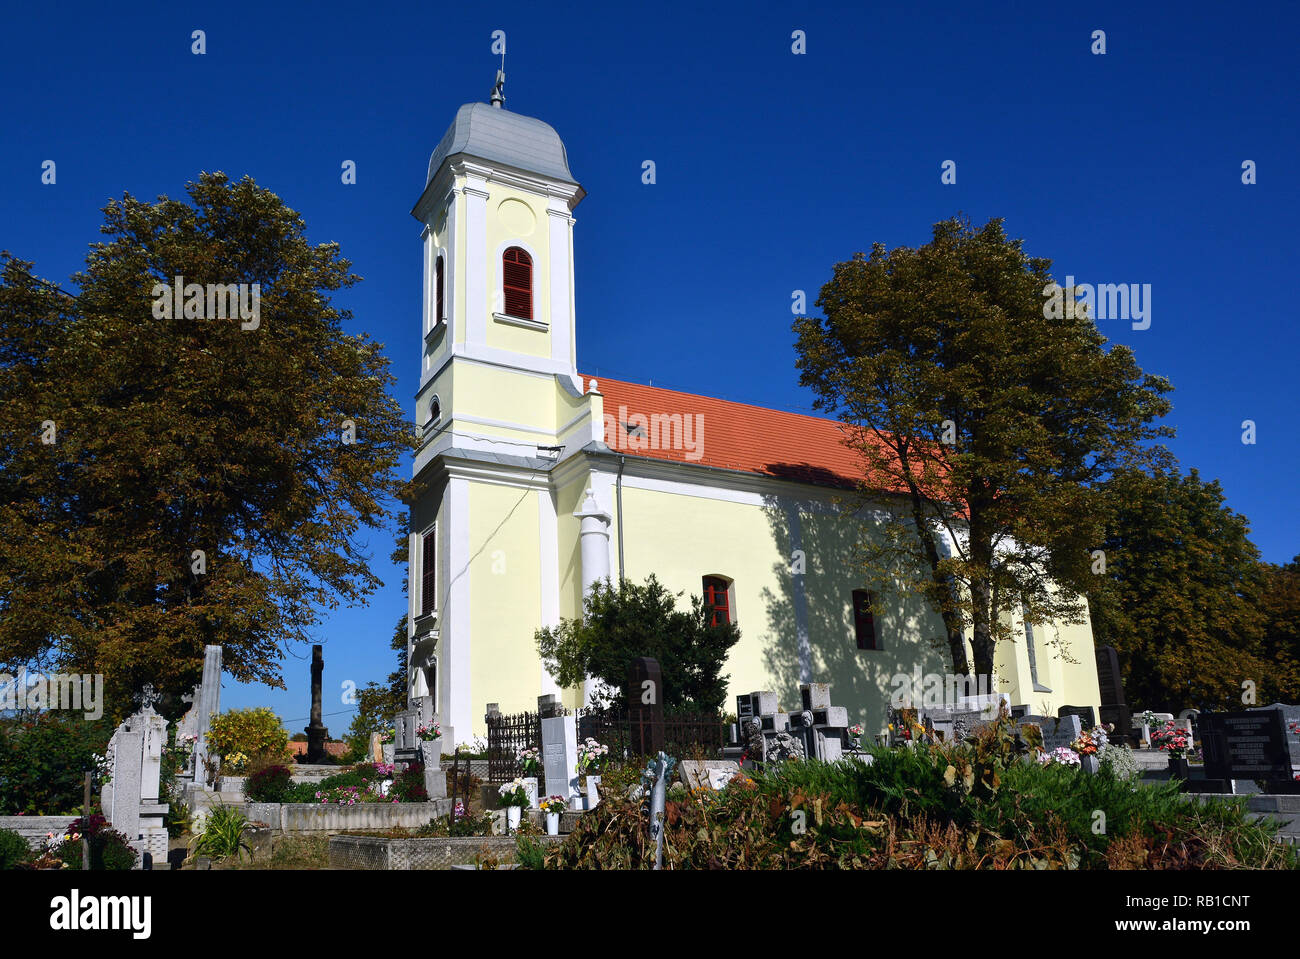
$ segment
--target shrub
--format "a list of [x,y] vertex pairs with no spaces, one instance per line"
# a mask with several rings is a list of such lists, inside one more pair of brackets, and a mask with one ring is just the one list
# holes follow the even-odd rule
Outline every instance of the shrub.
[[90,856],[90,870],[95,871],[103,870],[114,871],[131,870],[138,859],[138,853],[130,846],[126,836],[108,826],[107,820],[101,814],[76,819],[52,853],[72,869],[82,869],[82,836],[88,841]]
[[519,835],[516,839],[516,861],[522,869],[539,870],[544,868],[545,855],[546,849],[543,844],[525,835]]
[[279,803],[285,801],[284,797],[293,783],[291,769],[282,765],[272,765],[252,774],[245,783],[244,792],[247,799],[254,802]]
[[424,784],[424,765],[419,763],[410,763],[402,773],[398,773],[389,789],[388,797],[390,801],[395,799],[399,802],[424,802],[428,800],[428,794]]
[[0,815],[35,814],[60,814],[79,809],[82,803],[84,772],[94,768],[94,756],[104,752],[114,727],[110,720],[87,721],[78,713],[52,711],[29,717],[0,720]]
[[0,870],[12,869],[30,859],[31,853],[25,838],[13,830],[3,829],[0,832]]
[[250,709],[233,710],[212,717],[207,739],[210,750],[224,759],[241,754],[245,757],[244,765],[258,768],[269,763],[284,763],[290,761],[288,749],[288,735],[277,715],[270,708],[258,707]]

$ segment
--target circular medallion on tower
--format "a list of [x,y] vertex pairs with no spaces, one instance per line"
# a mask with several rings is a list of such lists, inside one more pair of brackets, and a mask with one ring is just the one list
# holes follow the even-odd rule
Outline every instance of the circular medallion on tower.
[[509,233],[519,236],[528,236],[533,233],[536,223],[536,218],[533,212],[527,204],[520,200],[512,198],[507,198],[501,202],[498,208],[498,214],[501,224]]

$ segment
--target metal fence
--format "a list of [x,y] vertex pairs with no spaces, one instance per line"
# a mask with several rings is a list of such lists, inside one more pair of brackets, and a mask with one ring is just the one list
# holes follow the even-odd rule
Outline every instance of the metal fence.
[[[626,710],[588,708],[577,710],[556,710],[547,715],[574,715],[578,741],[591,738],[608,747],[610,758],[629,758],[645,752],[640,746],[661,729],[664,750],[677,758],[720,758],[726,742],[726,727],[719,713],[676,711],[650,717],[644,711],[633,716]],[[489,782],[507,782],[522,775],[517,751],[524,748],[541,748],[541,713],[526,712],[512,715],[490,714],[486,717]]]

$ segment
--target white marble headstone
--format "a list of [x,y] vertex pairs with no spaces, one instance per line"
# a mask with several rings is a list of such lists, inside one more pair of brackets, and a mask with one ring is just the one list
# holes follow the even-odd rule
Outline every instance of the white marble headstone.
[[577,747],[576,724],[573,716],[542,718],[542,757],[545,776],[545,788],[548,795],[559,795],[569,800],[581,795],[577,771]]

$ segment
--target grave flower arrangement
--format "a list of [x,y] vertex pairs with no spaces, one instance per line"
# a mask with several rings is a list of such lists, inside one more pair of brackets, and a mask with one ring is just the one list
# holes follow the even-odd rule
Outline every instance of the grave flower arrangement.
[[529,804],[529,799],[524,782],[521,778],[517,778],[499,787],[500,805],[504,807],[513,807],[526,808]]
[[539,805],[544,812],[554,814],[560,814],[564,812],[568,809],[568,804],[562,796],[556,795],[551,795],[541,801]]
[[599,743],[594,738],[588,737],[584,742],[578,745],[577,754],[577,772],[581,775],[598,772],[608,756],[609,750],[608,746]]
[[1080,755],[1068,747],[1062,746],[1047,752],[1039,753],[1038,760],[1041,766],[1055,764],[1071,766],[1081,766]]
[[422,724],[417,728],[416,733],[417,737],[423,742],[430,742],[441,738],[440,724],[436,722],[428,724]]
[[1080,737],[1070,744],[1070,748],[1079,756],[1087,756],[1096,755],[1102,746],[1107,743],[1103,732],[1101,736],[1101,742],[1098,742],[1092,731],[1081,732]]
[[390,725],[386,725],[378,728],[379,739],[381,744],[388,744],[394,742],[394,728]]
[[853,740],[853,744],[855,748],[861,747],[861,737],[864,732],[864,726],[859,723],[850,726],[847,731],[849,735]]
[[1184,758],[1191,744],[1190,738],[1185,727],[1173,723],[1165,722],[1151,728],[1150,739],[1153,747],[1168,752],[1172,758]]
[[535,776],[538,772],[540,768],[540,760],[541,756],[540,749],[536,748],[526,747],[518,750],[517,757],[525,776]]

